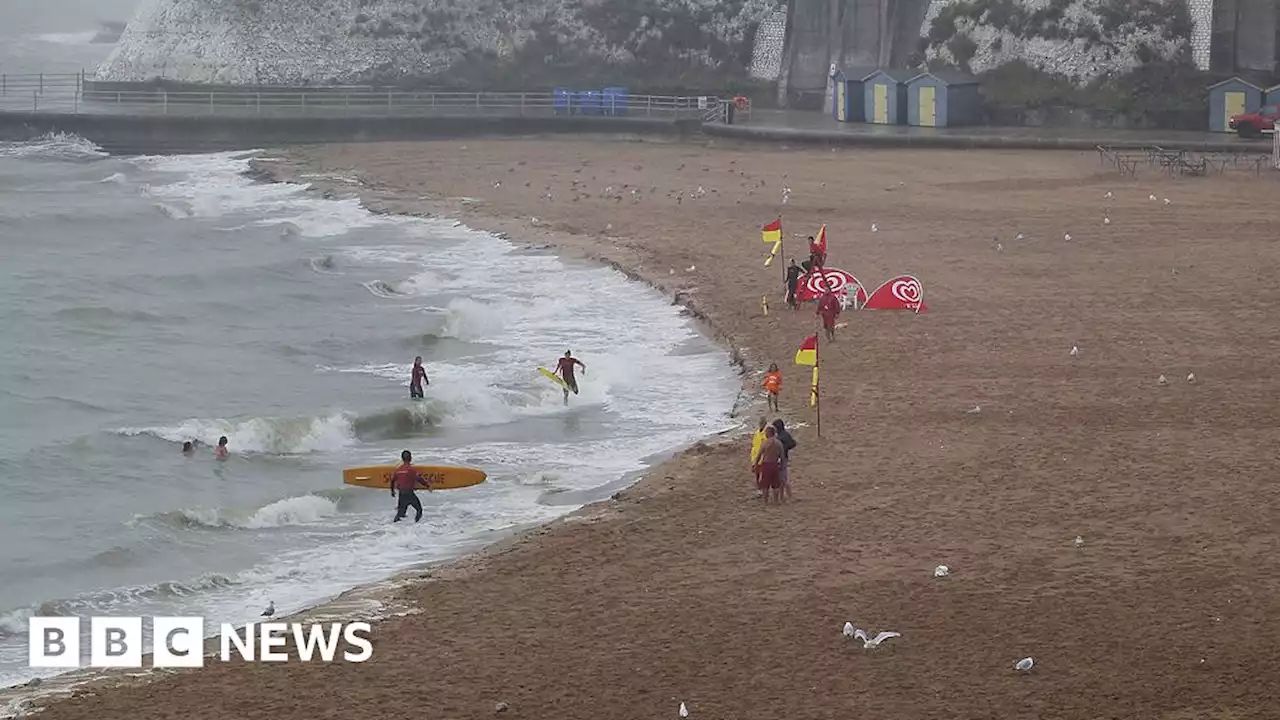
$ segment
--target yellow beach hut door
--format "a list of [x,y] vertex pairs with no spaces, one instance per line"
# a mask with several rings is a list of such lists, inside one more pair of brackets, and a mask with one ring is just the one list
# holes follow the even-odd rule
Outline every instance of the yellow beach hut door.
[[937,123],[936,110],[936,88],[932,86],[920,86],[918,89],[918,117],[920,126],[929,127],[935,127]]
[[836,117],[839,122],[849,122],[846,99],[847,85],[844,81],[837,80],[835,84],[835,96],[834,100],[836,109]]
[[1232,117],[1245,113],[1246,96],[1244,92],[1226,92],[1224,95],[1224,102],[1225,110],[1223,120],[1223,126],[1221,130],[1226,131],[1230,131],[1229,122]]
[[873,122],[877,124],[888,124],[888,85],[878,83],[873,86]]

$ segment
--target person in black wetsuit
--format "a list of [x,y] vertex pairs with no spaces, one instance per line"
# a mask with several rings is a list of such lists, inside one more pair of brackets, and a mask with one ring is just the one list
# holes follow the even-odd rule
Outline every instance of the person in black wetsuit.
[[787,270],[786,277],[786,281],[787,303],[795,309],[799,309],[799,303],[797,297],[798,281],[804,271],[796,262],[793,257]]

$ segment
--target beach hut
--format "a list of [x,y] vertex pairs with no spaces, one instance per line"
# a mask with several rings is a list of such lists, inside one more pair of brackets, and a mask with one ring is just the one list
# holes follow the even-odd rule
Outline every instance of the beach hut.
[[921,73],[907,82],[907,124],[924,127],[942,127],[979,124],[981,115],[981,100],[978,80],[974,77],[958,71],[940,70]]
[[859,73],[857,77],[848,70],[836,70],[836,74],[832,78],[831,95],[832,93],[831,112],[837,123],[858,123],[863,122],[863,82]]
[[906,107],[907,101],[906,82],[917,73],[909,70],[878,69],[861,78],[864,94],[865,122],[877,124],[899,124],[905,122],[907,113]]
[[1263,100],[1263,92],[1260,87],[1238,77],[1233,77],[1210,86],[1209,91],[1210,110],[1209,127],[1212,132],[1231,132],[1229,122],[1232,116],[1256,110],[1261,107]]

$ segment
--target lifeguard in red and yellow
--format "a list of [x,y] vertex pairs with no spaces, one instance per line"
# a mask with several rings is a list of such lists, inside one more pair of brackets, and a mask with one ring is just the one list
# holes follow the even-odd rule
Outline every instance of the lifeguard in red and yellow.
[[775,412],[779,412],[778,399],[782,384],[782,375],[776,363],[770,364],[770,366],[763,379],[762,386],[767,394],[768,407]]

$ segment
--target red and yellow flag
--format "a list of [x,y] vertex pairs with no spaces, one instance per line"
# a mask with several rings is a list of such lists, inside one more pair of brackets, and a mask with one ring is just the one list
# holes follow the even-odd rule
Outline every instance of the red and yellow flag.
[[796,354],[795,359],[795,364],[817,367],[818,336],[815,334],[805,339]]
[[769,244],[775,244],[781,242],[782,238],[782,230],[781,217],[762,227],[762,238],[764,243]]

